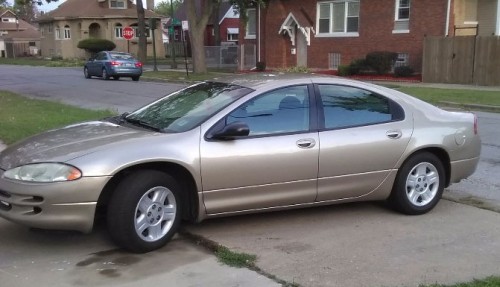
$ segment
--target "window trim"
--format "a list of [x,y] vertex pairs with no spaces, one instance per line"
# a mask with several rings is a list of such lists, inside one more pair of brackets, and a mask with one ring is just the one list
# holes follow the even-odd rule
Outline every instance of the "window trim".
[[[127,1],[123,0],[110,0],[109,3],[109,8],[112,9],[127,9]],[[113,2],[111,1],[116,1],[117,3],[119,2],[123,3],[124,6],[122,7],[116,7],[118,6],[113,7],[111,3]]]
[[309,129],[304,131],[278,133],[266,134],[252,135],[241,137],[234,138],[233,140],[241,140],[272,137],[291,135],[304,134],[315,132],[319,131],[318,130],[318,102],[317,95],[315,91],[314,85],[310,83],[300,83],[272,89],[264,91],[254,95],[255,91],[253,91],[242,98],[240,100],[245,98],[250,95],[252,97],[245,99],[242,103],[226,112],[224,114],[219,120],[208,129],[204,136],[205,141],[211,142],[214,141],[220,141],[210,137],[217,130],[219,130],[224,127],[228,116],[233,112],[246,104],[250,101],[269,93],[272,93],[281,89],[294,87],[301,86],[306,86],[308,91],[309,105]]
[[54,35],[55,33],[55,40],[61,40],[61,31],[60,27],[56,26],[54,30],[55,31]]
[[399,10],[401,9],[400,5],[400,1],[402,0],[394,0],[396,1],[395,12],[395,16],[394,21],[409,21],[411,16],[411,0],[408,0],[408,7],[402,7],[404,8],[408,8],[408,18],[406,19],[400,19],[399,16]]
[[[244,38],[247,39],[256,39],[257,37],[257,29],[258,25],[257,20],[258,22],[257,15],[257,9],[255,8],[248,8],[246,12],[247,13],[247,17],[248,19],[245,28],[245,34]],[[250,11],[254,11],[255,15],[255,34],[249,34],[249,23],[250,25],[249,17],[248,15]]]
[[[365,88],[354,86],[342,84],[323,83],[319,82],[314,84],[314,89],[317,100],[318,120],[317,127],[318,125],[318,132],[330,131],[337,130],[342,130],[352,128],[365,127],[370,126],[390,123],[404,121],[406,118],[406,114],[404,108],[398,103],[391,98],[385,95]],[[335,128],[326,128],[326,124],[325,113],[323,105],[319,88],[320,85],[328,85],[333,86],[353,88],[366,91],[375,94],[388,100],[389,108],[391,115],[391,120],[387,121],[380,122],[367,124],[355,125],[341,127]]]
[[114,38],[119,39],[123,39],[123,27],[121,23],[116,23],[114,26]]
[[[332,37],[359,37],[360,17],[358,10],[358,32],[347,32],[347,21],[349,17],[348,15],[349,3],[357,3],[359,6],[359,11],[361,8],[359,0],[333,0],[327,1],[317,2],[316,9],[316,32],[315,37],[319,38]],[[332,32],[332,28],[333,10],[332,5],[335,3],[346,3],[345,8],[344,24],[344,28],[345,32]],[[330,8],[329,23],[329,33],[321,33],[319,29],[320,23],[320,6],[325,4],[329,4]]]
[[63,29],[64,33],[63,38],[64,40],[68,40],[71,39],[71,29],[69,25],[65,25]]

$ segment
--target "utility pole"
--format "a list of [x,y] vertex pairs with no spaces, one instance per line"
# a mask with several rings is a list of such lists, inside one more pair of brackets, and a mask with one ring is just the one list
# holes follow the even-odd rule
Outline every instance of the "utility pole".
[[170,29],[171,35],[171,42],[170,40],[171,48],[172,61],[171,68],[173,69],[177,69],[176,57],[175,46],[175,36],[174,38],[175,32],[175,25],[174,27],[175,22],[174,11],[173,0],[170,0],[171,12],[171,31]]

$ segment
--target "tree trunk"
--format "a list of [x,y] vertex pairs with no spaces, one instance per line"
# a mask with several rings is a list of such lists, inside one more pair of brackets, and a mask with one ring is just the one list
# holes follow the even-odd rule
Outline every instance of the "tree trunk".
[[215,46],[220,46],[221,44],[220,31],[219,16],[219,12],[221,3],[219,2],[218,2],[213,6],[215,6],[213,12],[212,17],[214,33]]
[[193,67],[194,73],[206,73],[207,71],[204,47],[204,35],[208,21],[212,14],[214,7],[214,3],[218,0],[202,0],[202,4],[201,11],[196,11],[195,0],[185,0],[187,11],[187,15],[189,23],[189,31],[191,42],[192,55]]
[[145,63],[147,59],[147,41],[145,25],[145,12],[144,10],[142,1],[136,1],[137,12],[138,22],[139,39],[138,44],[138,53],[137,57],[140,62]]

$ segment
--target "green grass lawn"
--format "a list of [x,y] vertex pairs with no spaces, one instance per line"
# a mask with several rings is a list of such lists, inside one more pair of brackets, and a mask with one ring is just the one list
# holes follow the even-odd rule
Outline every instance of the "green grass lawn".
[[54,60],[46,59],[31,57],[24,57],[20,58],[0,58],[0,64],[9,65],[25,65],[34,66],[57,67],[83,67],[85,61],[76,59],[66,60],[59,60],[61,59]]
[[99,119],[114,114],[110,111],[96,111],[83,109],[59,103],[40,100],[29,99],[10,92],[0,91],[0,140],[7,144],[10,144],[19,140],[38,133],[55,128],[64,126],[68,124],[93,119]]
[[399,87],[395,89],[436,105],[437,104],[442,101],[453,102],[461,104],[472,104],[489,105],[500,106],[500,92],[492,91],[469,90],[447,89],[416,87]]
[[420,285],[420,287],[499,287],[500,285],[500,277],[491,277],[481,280],[475,280],[472,282],[464,283],[460,283],[452,285],[441,285],[437,284],[429,285]]
[[220,72],[214,72],[210,71],[205,74],[197,74],[189,73],[189,75],[186,75],[186,72],[168,71],[160,71],[156,72],[152,71],[147,71],[143,73],[143,77],[150,78],[161,79],[166,81],[170,80],[175,81],[185,81],[189,82],[191,81],[195,82],[198,81],[211,80],[220,77],[226,76],[231,74]]

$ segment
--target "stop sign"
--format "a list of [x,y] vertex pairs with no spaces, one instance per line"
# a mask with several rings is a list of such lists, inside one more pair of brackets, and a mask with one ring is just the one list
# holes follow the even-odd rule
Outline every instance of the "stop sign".
[[126,38],[124,39],[129,40],[133,38],[134,34],[134,29],[131,27],[125,27],[123,30],[123,38]]

